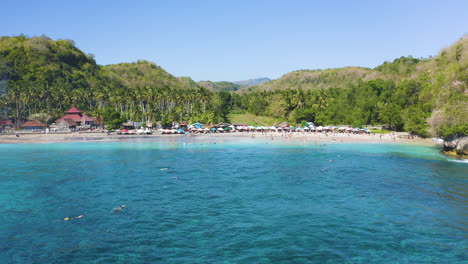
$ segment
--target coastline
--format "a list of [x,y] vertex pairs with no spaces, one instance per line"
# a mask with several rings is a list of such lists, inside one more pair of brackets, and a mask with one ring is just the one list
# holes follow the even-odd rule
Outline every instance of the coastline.
[[311,143],[311,142],[346,143],[379,143],[402,144],[422,145],[431,146],[441,146],[441,144],[427,139],[416,138],[412,139],[402,135],[380,134],[366,135],[368,134],[342,134],[338,133],[334,134],[314,133],[297,133],[287,134],[279,132],[270,132],[266,133],[256,132],[213,133],[203,134],[197,134],[190,136],[182,134],[161,134],[157,133],[150,135],[122,135],[101,133],[91,132],[93,133],[73,132],[75,133],[57,134],[36,134],[32,133],[24,134],[19,134],[19,138],[14,134],[0,134],[0,144],[27,144],[50,143],[83,142],[100,142],[123,141],[130,139],[154,139],[158,138],[163,139],[187,137],[199,139],[218,138],[228,139],[229,138],[247,138],[268,140],[299,141]]

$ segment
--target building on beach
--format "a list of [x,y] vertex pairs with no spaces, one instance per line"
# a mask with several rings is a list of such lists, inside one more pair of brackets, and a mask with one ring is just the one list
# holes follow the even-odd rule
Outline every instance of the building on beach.
[[56,121],[58,131],[59,130],[72,130],[80,128],[89,128],[94,125],[95,120],[90,117],[77,108],[73,107],[66,111],[64,116]]
[[62,119],[57,125],[56,129],[59,131],[63,131],[76,130],[77,124],[78,123],[74,121],[70,118],[65,118],[67,119]]
[[26,121],[26,122],[20,125],[21,130],[28,131],[45,131],[47,127],[47,125],[39,121]]
[[8,119],[4,119],[6,120],[0,120],[0,126],[1,128],[5,128],[7,127],[12,128],[14,126],[12,122]]

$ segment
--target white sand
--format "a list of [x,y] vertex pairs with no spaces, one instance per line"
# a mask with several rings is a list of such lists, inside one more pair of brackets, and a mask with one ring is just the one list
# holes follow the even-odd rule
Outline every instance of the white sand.
[[[270,132],[266,133],[256,132],[236,132],[232,133],[219,133],[197,134],[191,136],[199,139],[208,138],[237,138],[239,137],[278,141],[302,141],[306,143],[316,142],[357,143],[387,143],[410,144],[437,145],[438,144],[428,139],[414,138],[409,140],[407,134],[402,133],[394,135],[390,134],[373,134],[369,135],[365,134],[321,133],[306,132],[304,133],[297,132],[289,134],[290,133]],[[122,135],[112,134],[108,136],[106,133],[92,133],[74,132],[76,133],[56,134],[36,134],[32,133],[26,134],[19,134],[19,138],[14,134],[0,134],[0,144],[31,143],[77,142],[110,141],[120,141],[134,138],[143,139],[147,138],[152,140],[159,138],[166,140],[169,138],[189,137],[186,135],[170,135],[156,133],[152,135]]]

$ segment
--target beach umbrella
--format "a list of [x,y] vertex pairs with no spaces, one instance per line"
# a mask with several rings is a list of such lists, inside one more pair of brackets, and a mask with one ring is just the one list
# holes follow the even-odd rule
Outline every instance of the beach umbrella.
[[120,130],[123,132],[127,132],[129,130],[125,129]]
[[271,126],[270,128],[271,130],[275,130],[278,129],[274,126]]
[[224,131],[224,129],[220,127],[216,130],[223,131]]
[[302,128],[305,130],[309,130],[311,128],[307,127]]
[[184,130],[183,129],[179,129],[176,131],[180,132],[184,132]]
[[203,129],[199,127],[200,128],[195,129],[198,131],[203,131]]

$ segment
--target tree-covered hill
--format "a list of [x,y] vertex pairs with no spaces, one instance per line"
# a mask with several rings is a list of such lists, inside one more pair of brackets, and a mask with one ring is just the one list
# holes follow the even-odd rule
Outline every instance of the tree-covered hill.
[[236,91],[243,87],[242,85],[237,84],[230,82],[225,81],[219,82],[203,81],[199,81],[198,84],[203,87],[204,87],[209,90],[215,92],[220,92],[222,91],[227,92]]
[[242,106],[238,108],[246,109],[253,114],[286,119],[293,123],[303,120],[313,121],[319,124],[346,124],[358,126],[369,124],[385,124],[396,130],[403,130],[426,136],[430,135],[449,136],[457,133],[468,135],[468,72],[467,68],[468,50],[468,41],[466,37],[443,50],[436,56],[425,59],[415,59],[410,56],[396,59],[392,62],[386,62],[373,69],[355,67],[321,70],[304,70],[291,72],[276,80],[254,86],[244,88],[240,90]]
[[199,89],[203,86],[201,86],[189,77],[180,77],[176,78],[181,82],[182,87],[186,89]]
[[239,92],[243,93],[251,91],[262,91],[283,90],[293,88],[293,89],[300,88],[306,90],[336,88],[336,87],[345,88],[352,84],[356,84],[358,80],[370,80],[382,77],[381,73],[368,68],[358,67],[344,67],[346,68],[319,70],[300,70],[291,72],[284,75],[279,79],[263,83],[258,85],[242,88]]
[[180,80],[173,76],[157,65],[155,63],[143,60],[140,60],[134,63],[122,63],[104,66],[104,68],[110,72],[110,76],[114,78],[118,78],[124,86],[135,89],[147,87],[157,87],[161,88],[165,87],[182,88],[182,84]]
[[13,119],[16,125],[34,116],[44,116],[34,114],[43,113],[52,117],[46,122],[52,122],[63,115],[64,111],[74,105],[90,115],[101,115],[109,109],[118,113],[120,120],[130,119],[142,121],[162,122],[166,124],[182,120],[193,120],[207,123],[222,121],[228,113],[221,106],[224,97],[213,93],[189,80],[176,78],[152,62],[142,61],[104,66],[97,65],[92,55],[87,55],[76,47],[72,40],[52,40],[46,37],[35,37],[18,36],[0,38],[0,99],[1,119],[6,118]]

